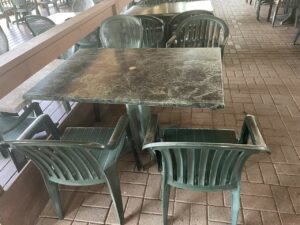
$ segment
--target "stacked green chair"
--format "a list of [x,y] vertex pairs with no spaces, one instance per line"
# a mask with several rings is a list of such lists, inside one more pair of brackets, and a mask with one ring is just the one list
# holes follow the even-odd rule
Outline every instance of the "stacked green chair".
[[[120,224],[124,224],[124,217],[119,177],[117,167],[117,163],[124,146],[128,124],[128,117],[122,116],[119,120],[115,128],[91,127],[87,127],[67,128],[61,136],[60,133],[54,125],[50,126],[48,130],[56,140],[49,140],[45,141],[31,140],[9,141],[2,144],[2,148],[8,147],[25,154],[37,167],[41,173],[54,207],[57,216],[61,219],[64,217],[60,199],[58,185],[85,186],[107,183],[112,199],[116,208],[118,217]],[[45,114],[22,134],[22,139],[30,137],[41,124],[51,124],[49,116]]]
[[93,0],[74,0],[72,4],[72,11],[77,12],[81,12],[87,10],[89,8],[93,7],[95,4]]
[[156,17],[152,16],[141,15],[135,17],[139,18],[143,27],[143,38],[142,47],[145,48],[155,48],[164,47],[164,26],[165,26],[164,22],[160,19]]
[[[161,142],[150,142],[154,140],[153,136],[145,138],[146,142],[142,149],[150,149],[160,156],[162,167],[162,190],[163,224],[167,225],[168,220],[168,212],[170,188],[172,186],[178,188],[196,191],[221,191],[228,190],[232,192],[232,225],[237,225],[238,214],[240,205],[240,182],[243,165],[250,156],[257,153],[270,153],[257,126],[254,116],[247,115],[244,121],[239,139],[237,139],[234,130],[188,129],[165,129],[161,131]],[[155,122],[150,123],[154,125],[148,129],[155,129]],[[247,142],[251,139],[251,144]]]
[[190,10],[192,11],[187,11],[177,15],[172,18],[169,22],[167,28],[168,26],[167,32],[167,36],[170,38],[175,32],[179,24],[186,19],[193,16],[200,15],[209,15],[213,16],[213,13],[205,10]]
[[0,27],[0,55],[8,51],[9,51],[9,45],[7,37],[4,32],[1,26]]
[[189,48],[196,47],[209,48],[220,47],[222,52],[222,57],[224,53],[225,44],[226,45],[229,34],[229,29],[226,23],[222,19],[209,15],[198,15],[196,16],[188,17],[179,24],[173,36],[166,42],[166,47],[178,47]]
[[113,16],[108,18],[102,23],[99,34],[101,43],[103,47],[108,48],[141,48],[143,41],[143,28],[140,20],[136,18],[131,16],[122,15]]

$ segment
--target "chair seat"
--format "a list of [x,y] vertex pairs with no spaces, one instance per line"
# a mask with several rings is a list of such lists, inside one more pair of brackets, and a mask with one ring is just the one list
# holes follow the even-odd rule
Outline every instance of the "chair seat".
[[[3,134],[4,141],[5,140],[16,140],[29,125],[33,122],[35,118],[31,117],[28,117],[14,129],[11,131],[7,133]],[[3,114],[0,118],[0,125],[1,129],[5,130],[12,126],[12,125],[16,123],[19,117],[15,116],[3,116]]]
[[[61,138],[61,140],[70,141],[95,142],[96,142],[100,144],[107,144],[114,130],[114,128],[102,127],[69,127],[71,128],[67,128]],[[107,160],[112,157],[116,154],[117,151],[111,150],[92,150],[91,152],[104,167],[105,170],[106,166],[106,162],[110,160]]]
[[173,128],[170,128],[166,129],[162,129],[163,134],[162,138],[164,142],[200,142],[221,143],[237,143],[238,141],[234,130],[221,130],[214,129],[216,130],[206,129],[195,129]]

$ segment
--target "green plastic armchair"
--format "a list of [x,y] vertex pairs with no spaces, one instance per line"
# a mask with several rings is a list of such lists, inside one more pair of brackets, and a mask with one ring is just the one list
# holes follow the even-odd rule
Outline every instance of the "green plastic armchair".
[[[247,115],[244,121],[239,139],[237,139],[234,130],[189,129],[162,129],[161,142],[152,143],[146,142],[143,149],[150,149],[160,156],[162,167],[162,193],[163,219],[164,225],[167,225],[170,187],[172,186],[177,188],[194,190],[195,191],[217,191],[230,190],[232,193],[232,225],[237,225],[238,214],[240,205],[240,182],[242,169],[247,158],[253,154],[260,153],[270,153],[257,126],[254,116]],[[154,140],[152,135],[152,138],[145,137],[146,141]],[[252,144],[247,144],[250,138]]]
[[143,27],[143,38],[142,47],[145,48],[156,48],[163,47],[164,45],[164,28],[165,24],[164,24],[163,20],[153,16],[140,15],[135,17],[139,18]]
[[0,55],[8,51],[9,51],[9,45],[7,37],[4,32],[2,28],[1,27],[0,25]]
[[[35,102],[25,108],[24,112],[20,115],[7,113],[1,113],[0,111],[0,141],[5,140],[5,141],[10,140],[15,140],[19,138],[20,138],[21,134],[30,126],[37,117],[43,113],[38,103],[36,102]],[[17,154],[16,156],[12,154],[12,158],[18,170],[19,172],[25,164],[26,163],[26,159],[21,155]],[[9,152],[4,150],[3,149],[0,153],[0,157],[5,158],[9,157]],[[36,134],[44,130],[44,126],[36,130]]]
[[[59,196],[58,184],[76,186],[84,186],[107,183],[112,199],[116,208],[118,217],[120,224],[124,224],[124,216],[117,165],[118,159],[123,149],[126,135],[126,130],[128,126],[128,120],[127,116],[122,116],[119,120],[115,128],[89,127],[67,128],[65,132],[61,135],[54,125],[52,126],[51,133],[54,138],[59,140],[40,141],[36,140],[8,141],[2,144],[2,148],[7,147],[14,149],[16,151],[24,153],[37,167],[41,173],[54,207],[57,216],[61,219],[64,217]],[[34,124],[22,134],[22,140],[31,136],[35,129],[35,127],[39,127],[45,120],[49,120],[49,115],[43,115],[42,119]]]
[[190,10],[192,11],[187,11],[177,15],[172,18],[167,25],[167,35],[169,39],[175,32],[179,24],[187,18],[198,15],[209,15],[213,16],[213,13],[205,10]]
[[100,28],[100,40],[103,47],[108,48],[139,48],[142,46],[143,38],[143,28],[140,20],[132,16],[122,15],[116,15],[118,16],[113,16],[106,19],[102,24]]
[[198,15],[196,16],[189,17],[180,23],[177,28],[173,36],[166,42],[166,47],[185,47],[183,48],[200,47],[209,48],[216,47],[220,47],[222,52],[222,57],[224,53],[225,44],[226,45],[229,34],[229,29],[226,23],[221,19],[213,16],[207,15]]

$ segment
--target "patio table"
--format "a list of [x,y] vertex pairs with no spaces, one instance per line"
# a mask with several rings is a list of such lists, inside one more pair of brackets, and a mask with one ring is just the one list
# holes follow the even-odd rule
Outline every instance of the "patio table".
[[203,1],[181,2],[169,3],[165,3],[153,6],[139,6],[137,5],[130,8],[122,14],[129,15],[144,15],[165,16],[173,16],[187,11],[194,10],[206,10],[210,12],[213,12],[213,7],[210,0],[205,0]]
[[73,17],[77,15],[76,14],[75,12],[61,12],[52,14],[49,16],[47,18],[51,19],[54,23],[58,25],[58,24],[62,24],[63,23],[68,19]]
[[221,49],[217,48],[177,48],[121,49],[106,48],[102,49],[89,49],[81,49],[72,57],[54,71],[24,95],[25,98],[31,100],[60,100],[93,103],[126,104],[127,112],[130,122],[130,127],[133,134],[133,138],[137,147],[141,148],[150,117],[150,106],[164,106],[187,107],[210,108],[224,108],[224,98],[222,76]]

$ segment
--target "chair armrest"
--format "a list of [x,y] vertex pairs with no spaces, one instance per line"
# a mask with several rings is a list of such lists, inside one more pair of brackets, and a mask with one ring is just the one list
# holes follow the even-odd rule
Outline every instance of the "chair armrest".
[[20,124],[29,116],[33,113],[34,113],[38,116],[43,114],[43,113],[38,103],[37,102],[33,102],[33,103],[29,105],[21,115],[21,116],[18,117],[17,121],[8,128],[7,129],[3,131],[3,134],[7,133],[14,129]]
[[54,139],[59,140],[61,135],[58,129],[49,116],[50,115],[45,114],[41,114],[43,115],[38,116],[33,122],[18,138],[18,140],[28,139],[32,138],[33,135],[42,130],[46,131],[48,135],[51,135]]
[[106,146],[107,149],[113,149],[118,145],[122,138],[125,132],[127,127],[128,127],[128,117],[125,115],[124,115],[120,117],[116,126]]
[[174,35],[166,42],[166,48],[170,48],[172,45],[173,44],[175,43],[177,37],[178,36]]
[[[148,125],[144,139],[143,146],[144,146],[150,143],[156,142],[156,138],[158,134],[159,126],[159,119],[157,115],[156,114],[152,114],[150,120],[149,125]],[[143,148],[144,150],[144,147]]]
[[252,140],[253,145],[256,145],[261,146],[267,148],[267,147],[264,140],[262,135],[258,127],[254,116],[247,114],[244,120],[244,122],[241,131],[239,142],[241,144],[246,144],[250,136],[251,142]]

